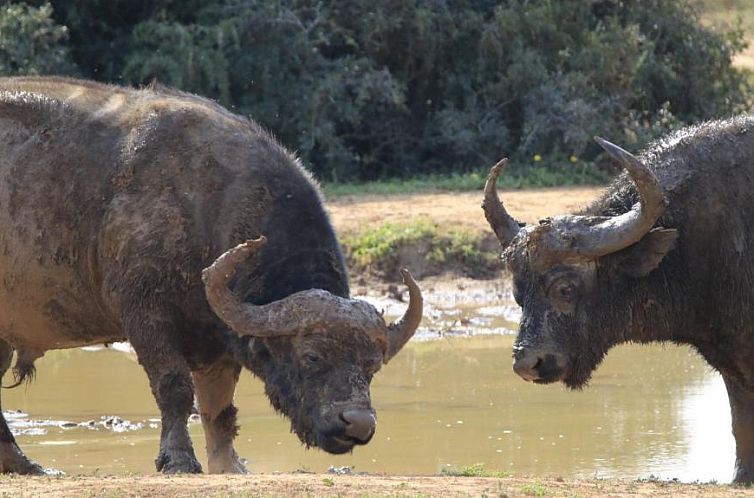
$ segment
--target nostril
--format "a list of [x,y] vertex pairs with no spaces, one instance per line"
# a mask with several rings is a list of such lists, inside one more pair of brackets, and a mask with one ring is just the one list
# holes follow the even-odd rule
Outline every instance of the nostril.
[[537,380],[539,377],[539,373],[537,369],[542,365],[542,358],[536,353],[524,348],[521,348],[514,352],[514,362],[513,369],[518,375],[526,380],[531,381]]
[[375,418],[371,411],[361,409],[345,410],[340,414],[340,418],[346,423],[345,435],[363,443],[368,441],[372,436],[374,432],[376,424]]
[[563,379],[566,374],[569,367],[568,359],[562,353],[539,349],[540,350],[525,350],[521,357],[514,360],[513,369],[516,374],[528,381],[535,381],[543,383],[552,382]]

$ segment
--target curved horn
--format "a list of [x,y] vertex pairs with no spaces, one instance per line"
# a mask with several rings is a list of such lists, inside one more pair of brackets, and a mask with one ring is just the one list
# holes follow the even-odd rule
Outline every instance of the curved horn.
[[294,335],[304,330],[325,330],[344,324],[350,329],[359,330],[382,342],[386,342],[386,328],[384,320],[374,307],[363,301],[349,299],[334,295],[327,291],[319,289],[311,289],[295,293],[285,298],[263,305],[256,305],[242,301],[229,289],[228,284],[237,266],[258,251],[266,242],[266,238],[262,236],[257,239],[244,242],[221,255],[213,264],[202,272],[206,295],[211,308],[228,326],[241,336],[270,337]]
[[215,313],[219,317],[232,329],[241,335],[256,335],[262,331],[248,329],[248,309],[236,294],[229,289],[228,284],[237,266],[257,252],[267,241],[266,237],[261,236],[257,239],[247,241],[225,252],[208,267],[202,271],[202,280],[205,286],[205,292],[210,306]]
[[651,230],[657,220],[664,212],[668,204],[667,200],[657,178],[653,172],[633,155],[616,145],[599,137],[595,137],[596,142],[612,157],[623,165],[636,185],[640,200],[627,212],[608,219],[592,226],[584,226],[584,233],[576,234],[576,239],[574,247],[579,254],[591,257],[598,257],[618,251],[637,242],[647,233]]
[[408,270],[404,268],[400,270],[404,284],[408,287],[409,293],[409,304],[407,309],[402,318],[396,322],[388,326],[388,346],[384,361],[386,364],[407,343],[414,334],[418,327],[421,321],[423,312],[423,300],[420,289]]
[[503,158],[491,168],[485,183],[484,192],[484,197],[482,205],[486,218],[501,244],[503,248],[508,246],[520,229],[519,223],[508,214],[498,196],[496,185],[500,172],[504,169],[507,164],[507,158]]

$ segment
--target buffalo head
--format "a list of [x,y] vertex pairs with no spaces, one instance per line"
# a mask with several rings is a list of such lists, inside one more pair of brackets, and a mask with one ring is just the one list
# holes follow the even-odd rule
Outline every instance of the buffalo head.
[[563,215],[545,219],[534,225],[520,224],[507,213],[497,194],[496,181],[507,160],[502,160],[492,168],[486,182],[483,206],[486,217],[503,248],[502,258],[512,276],[514,298],[522,309],[520,328],[513,350],[515,372],[523,378],[538,383],[561,381],[573,388],[583,387],[609,348],[628,337],[631,327],[651,326],[650,320],[641,324],[641,310],[633,310],[625,295],[644,285],[637,280],[647,277],[675,245],[677,230],[654,226],[667,207],[666,197],[654,173],[634,156],[614,144],[598,138],[598,143],[628,171],[636,191],[617,193],[622,199],[605,203],[613,208],[596,214]]
[[211,308],[237,335],[250,338],[244,364],[264,381],[266,392],[273,406],[291,419],[292,428],[306,445],[319,447],[331,453],[343,453],[369,442],[375,432],[376,420],[370,399],[369,385],[374,374],[400,350],[416,331],[422,317],[422,297],[418,286],[406,270],[402,270],[403,279],[409,290],[410,297],[408,309],[402,319],[391,325],[386,324],[381,313],[364,301],[340,297],[319,289],[305,290],[265,305],[256,305],[242,301],[229,288],[228,284],[237,266],[256,252],[267,240],[263,237],[241,244],[225,253],[203,272],[206,294]]

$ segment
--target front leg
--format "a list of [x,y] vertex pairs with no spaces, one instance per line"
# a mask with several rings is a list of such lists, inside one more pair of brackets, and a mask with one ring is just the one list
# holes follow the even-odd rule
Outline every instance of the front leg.
[[743,485],[751,485],[754,481],[754,392],[744,387],[736,380],[723,374],[731,408],[732,422],[732,430],[736,443],[736,458],[733,483]]
[[137,355],[138,360],[145,370],[148,376],[152,392],[160,409],[162,422],[159,454],[155,462],[157,470],[167,474],[178,473],[199,473],[203,470],[195,455],[187,428],[187,423],[193,404],[193,388],[189,368],[185,358],[178,349],[179,337],[171,320],[167,316],[155,311],[132,311],[124,321],[127,335]]
[[209,473],[246,473],[246,469],[233,448],[233,440],[237,434],[236,415],[237,410],[232,402],[236,384],[239,378],[240,366],[230,360],[224,360],[204,369],[192,372],[202,422],[205,434]]

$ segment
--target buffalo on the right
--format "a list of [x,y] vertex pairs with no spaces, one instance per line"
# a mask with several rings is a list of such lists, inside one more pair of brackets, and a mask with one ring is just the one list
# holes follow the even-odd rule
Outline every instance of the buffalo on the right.
[[513,371],[526,380],[542,384],[561,381],[573,389],[583,388],[610,348],[620,343],[664,341],[691,345],[724,377],[732,414],[732,429],[736,444],[734,483],[751,484],[754,479],[754,117],[740,117],[728,120],[711,122],[680,130],[650,145],[638,158],[604,139],[595,139],[626,171],[611,183],[599,200],[579,213],[556,216],[530,226],[518,222],[508,214],[497,194],[496,183],[505,159],[492,168],[485,184],[483,210],[503,249],[502,258],[512,278],[514,299],[522,309],[520,329],[513,348]]

